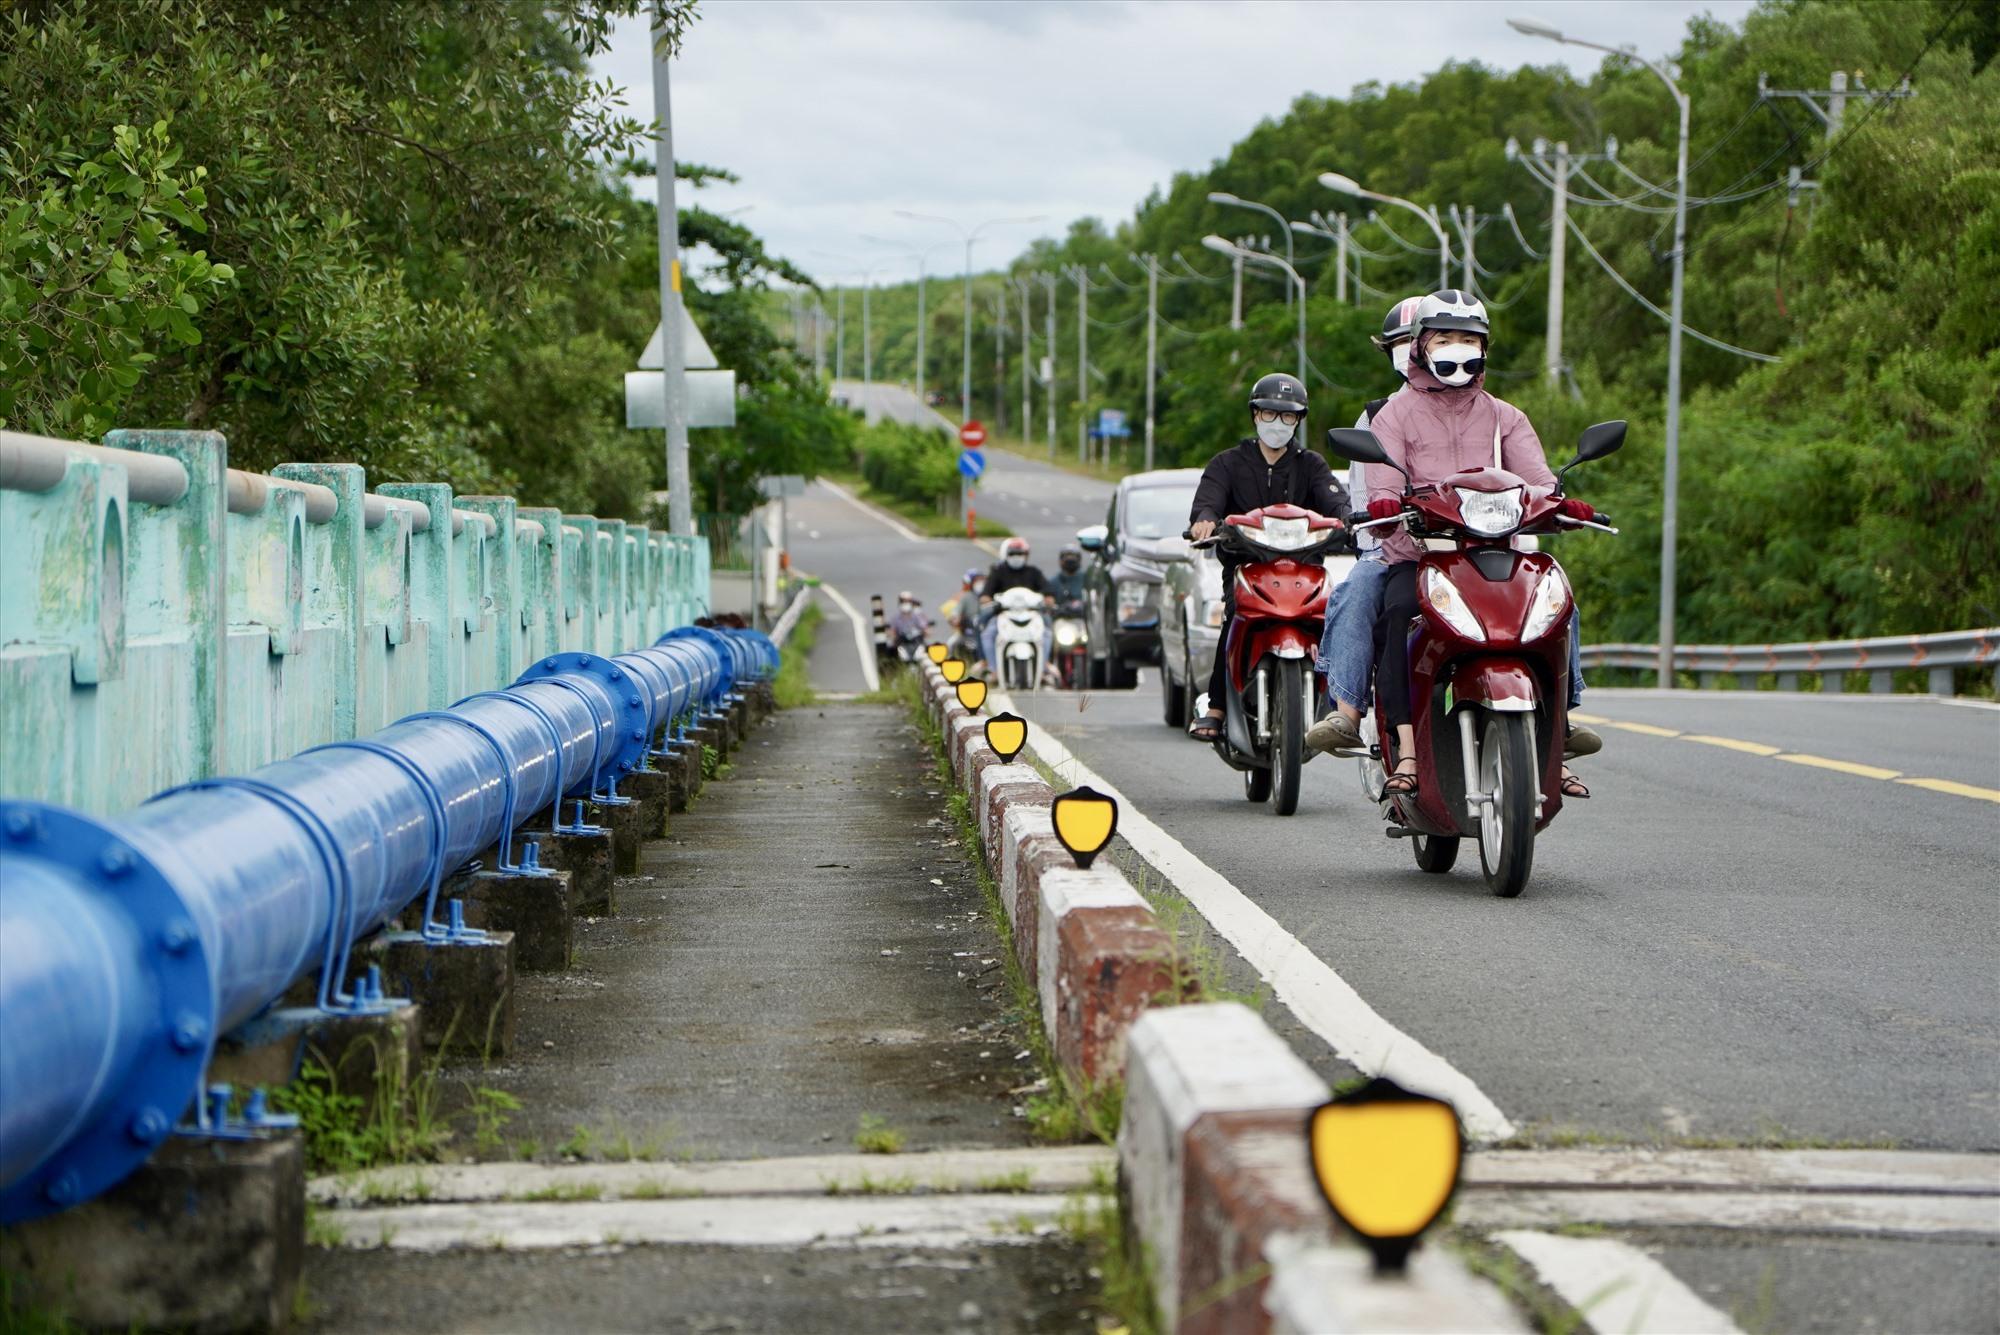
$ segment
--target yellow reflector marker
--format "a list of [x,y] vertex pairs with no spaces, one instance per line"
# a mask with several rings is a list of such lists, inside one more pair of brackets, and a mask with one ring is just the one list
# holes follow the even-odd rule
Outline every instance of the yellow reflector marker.
[[932,664],[940,664],[949,656],[950,652],[947,646],[941,643],[931,643],[926,648],[926,652]]
[[1408,1091],[1381,1077],[1314,1110],[1308,1128],[1315,1177],[1332,1210],[1371,1249],[1379,1271],[1400,1271],[1419,1236],[1442,1214],[1457,1184],[1463,1157],[1463,1135],[1454,1109],[1447,1103]]
[[1847,761],[1836,760],[1803,753],[1778,754],[1778,759],[1792,763],[1810,766],[1877,780],[1888,780],[1897,778],[1902,772],[1894,770]]
[[1115,834],[1117,822],[1117,800],[1086,786],[1059,795],[1052,801],[1051,816],[1055,834],[1080,868],[1088,868],[1097,853],[1107,845]]
[[955,689],[958,702],[966,709],[975,713],[984,705],[988,692],[987,682],[976,679],[964,679],[957,682]]
[[1003,712],[990,718],[984,725],[985,740],[1004,763],[1012,763],[1015,757],[1023,748],[1027,739],[1027,725],[1025,720],[1010,712]]
[[1990,789],[1948,780],[1918,777],[1896,779],[1897,783],[1918,787],[1937,792],[2000,803],[2000,790]]
[[1682,735],[1682,740],[1724,748],[1759,756],[1768,757],[1778,755],[1783,749],[1765,744],[1717,736],[1693,734]]
[[952,658],[946,658],[938,663],[939,670],[947,683],[955,684],[965,677],[968,668],[964,661]]
[[1607,726],[1646,735],[1667,738],[1679,737],[1683,734],[1678,730],[1637,722],[1621,721],[1607,721]]

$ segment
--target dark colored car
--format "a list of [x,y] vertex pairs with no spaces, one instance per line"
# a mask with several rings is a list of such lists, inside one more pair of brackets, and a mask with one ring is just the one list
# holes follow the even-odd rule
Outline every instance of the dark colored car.
[[1163,579],[1168,563],[1187,560],[1188,550],[1183,536],[1201,470],[1189,468],[1132,474],[1121,480],[1109,505],[1105,524],[1078,531],[1078,543],[1096,556],[1085,570],[1086,615],[1089,629],[1090,682],[1094,687],[1125,688],[1136,684],[1136,668],[1158,661]]

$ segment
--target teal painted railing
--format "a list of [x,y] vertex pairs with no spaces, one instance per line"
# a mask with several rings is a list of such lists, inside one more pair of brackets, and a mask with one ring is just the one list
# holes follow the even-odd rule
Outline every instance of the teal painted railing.
[[443,708],[473,691],[503,688],[536,658],[565,648],[614,655],[692,621],[709,605],[708,544],[629,523],[518,505],[513,497],[455,496],[446,484],[391,484],[371,494],[358,465],[285,465],[268,477],[228,469],[225,438],[209,431],[115,431],[102,448],[0,432],[0,791],[100,813],[124,810],[168,787],[216,774],[241,773],[321,743],[365,735],[417,710]]

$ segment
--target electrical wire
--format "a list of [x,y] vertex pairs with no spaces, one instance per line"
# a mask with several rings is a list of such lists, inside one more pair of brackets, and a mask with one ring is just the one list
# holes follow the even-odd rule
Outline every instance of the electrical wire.
[[[1633,211],[1660,214],[1670,214],[1674,212],[1674,206],[1657,206],[1638,202],[1643,195],[1617,196],[1605,186],[1590,175],[1586,168],[1573,162],[1569,169],[1572,179],[1581,180],[1589,185],[1604,197],[1603,202]],[[1572,193],[1571,199],[1574,203],[1582,197]],[[1674,197],[1669,191],[1669,199]]]
[[1351,394],[1365,394],[1365,391],[1338,382],[1327,376],[1308,354],[1305,360],[1310,372],[1318,377],[1321,382],[1337,392]]
[[1368,221],[1379,228],[1407,252],[1424,255],[1435,255],[1439,253],[1438,247],[1420,247],[1409,242],[1399,235],[1383,221],[1379,215],[1371,215]]
[[[1574,219],[1565,219],[1571,231],[1595,261],[1624,291],[1657,317],[1664,321],[1671,321],[1671,317],[1637,290],[1603,257]],[[1732,345],[1682,324],[1683,332],[1699,341],[1727,352],[1756,361],[1774,363],[1782,360],[1777,356],[1759,352]]]
[[1510,201],[1503,205],[1503,215],[1506,219],[1520,248],[1530,259],[1539,260],[1546,258],[1544,254],[1536,251],[1528,242],[1519,225]]
[[1132,316],[1122,321],[1104,321],[1095,316],[1087,316],[1090,326],[1101,329],[1114,330],[1128,328],[1143,317],[1143,313],[1136,313]]
[[1378,299],[1393,302],[1403,300],[1389,292],[1374,286],[1361,277],[1358,270],[1350,275],[1352,281],[1359,290]]

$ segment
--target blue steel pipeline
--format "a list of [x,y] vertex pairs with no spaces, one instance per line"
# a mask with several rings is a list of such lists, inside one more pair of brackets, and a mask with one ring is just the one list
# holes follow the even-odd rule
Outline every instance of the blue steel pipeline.
[[169,791],[117,819],[100,820],[42,803],[0,800],[0,1225],[34,1218],[92,1198],[133,1171],[172,1130],[196,1096],[216,1039],[273,1004],[299,976],[319,970],[321,1006],[340,1005],[350,945],[424,895],[425,934],[435,936],[436,891],[447,874],[496,844],[506,860],[521,824],[564,799],[600,793],[645,764],[651,740],[676,719],[721,708],[737,682],[775,674],[776,648],[758,632],[726,631],[676,637],[617,659],[568,652],[537,661],[514,685],[406,718],[367,738],[321,746],[240,777],[205,780]]

